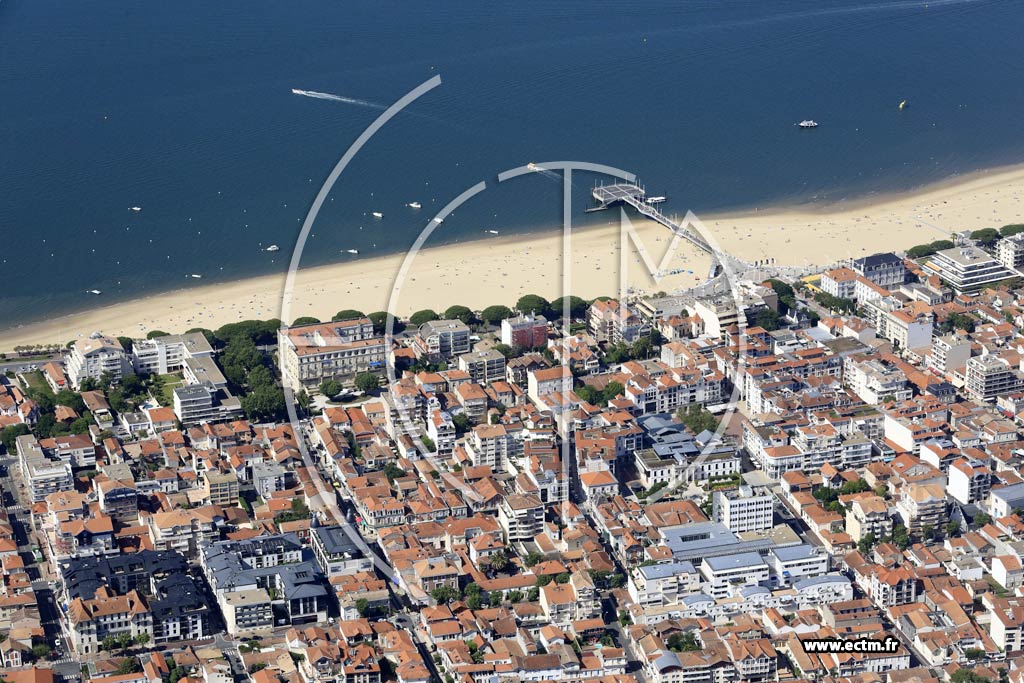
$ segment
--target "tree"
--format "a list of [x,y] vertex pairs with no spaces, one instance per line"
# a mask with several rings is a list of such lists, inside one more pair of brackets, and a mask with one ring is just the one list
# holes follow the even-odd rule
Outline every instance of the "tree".
[[126,657],[119,662],[116,669],[117,675],[126,675],[141,672],[142,670],[142,666],[135,657]]
[[565,296],[555,300],[550,303],[550,311],[554,317],[564,317],[566,302],[569,306],[569,316],[574,319],[581,318],[585,315],[590,304],[585,300],[577,296]]
[[19,424],[11,425],[3,429],[0,433],[0,438],[8,454],[13,454],[16,450],[16,441],[18,437],[32,433],[27,425],[20,423]]
[[49,645],[41,643],[33,646],[31,650],[32,657],[36,660],[47,659],[51,653],[51,649]]
[[755,324],[769,332],[772,331],[778,330],[780,326],[780,314],[771,309],[764,309],[758,313],[755,319]]
[[515,604],[521,602],[523,598],[522,592],[517,590],[513,590],[508,593],[507,598],[510,603]]
[[369,603],[367,599],[363,598],[356,599],[355,606],[357,611],[360,617],[366,618],[369,613]]
[[872,533],[866,533],[858,542],[857,547],[860,552],[865,555],[870,552],[876,541],[876,536]]
[[530,551],[527,555],[524,561],[525,565],[531,568],[540,562],[543,561],[544,557],[542,554],[536,551]]
[[307,325],[319,324],[321,321],[317,318],[310,316],[302,316],[295,319],[290,327],[297,327]]
[[974,526],[979,528],[988,524],[991,523],[992,519],[989,515],[983,512],[980,512],[976,515],[975,515],[972,521]]
[[432,590],[430,594],[433,600],[438,604],[446,604],[459,598],[460,594],[457,588],[446,586],[438,586]]
[[934,526],[929,524],[922,525],[921,533],[924,540],[931,541],[936,539],[937,532]]
[[648,359],[653,352],[653,345],[649,337],[641,337],[632,344],[631,354],[634,358],[643,359]]
[[115,338],[121,345],[125,352],[129,354],[132,352],[134,341],[132,338],[124,336],[119,336]]
[[506,358],[506,360],[510,359],[518,355],[513,347],[503,343],[497,343],[494,348]]
[[673,633],[668,639],[667,644],[670,650],[681,652],[698,651],[702,649],[696,638],[695,634],[691,631],[680,633]]
[[241,405],[249,419],[262,422],[282,419],[286,413],[286,404],[283,391],[275,386],[261,386],[241,399]]
[[397,317],[391,316],[387,311],[377,311],[367,315],[373,325],[374,334],[383,335],[386,331],[389,317],[393,320],[392,327],[392,333],[397,334],[404,330],[404,326]]
[[331,319],[333,321],[342,321],[356,319],[366,317],[363,312],[355,309],[343,309],[334,314]]
[[946,535],[951,537],[957,535],[960,531],[960,524],[955,521],[951,521],[946,524],[945,529]]
[[495,305],[482,309],[480,316],[481,320],[491,325],[495,325],[504,319],[512,317],[512,311],[508,307],[501,305]]
[[901,524],[896,524],[891,535],[891,542],[901,549],[909,547],[911,541],[909,533],[905,526]]
[[551,307],[550,302],[541,296],[532,294],[521,296],[515,305],[515,309],[522,314],[537,314],[546,316],[550,316]]
[[688,407],[677,410],[677,416],[683,424],[695,434],[699,434],[704,431],[716,431],[719,425],[716,417],[700,404],[692,404]]
[[567,572],[563,572],[555,576],[555,582],[558,584],[567,584],[571,579],[571,574]]
[[458,413],[452,417],[452,422],[457,434],[461,436],[472,429],[471,421],[465,413]]
[[413,325],[418,327],[424,323],[440,319],[438,315],[435,311],[429,309],[426,309],[415,312],[409,317],[409,322]]
[[322,382],[319,387],[320,392],[324,397],[332,398],[341,393],[342,389],[341,383],[333,379],[327,379]]
[[169,336],[169,333],[161,330],[151,330],[147,335],[147,339],[150,340],[160,337]]
[[1009,224],[1000,228],[999,232],[1002,237],[1008,237],[1019,233],[1024,232],[1024,224]]
[[444,311],[444,318],[449,320],[456,319],[468,325],[475,321],[475,315],[471,309],[465,306],[459,305],[453,305]]
[[957,670],[950,677],[950,683],[993,683],[989,679],[977,673],[972,669],[964,667]]
[[509,566],[509,560],[504,551],[498,551],[489,557],[491,568],[498,572],[500,572]]
[[399,467],[393,462],[388,462],[383,469],[383,472],[391,484],[397,479],[404,477],[407,473]]
[[796,309],[796,300],[795,293],[791,285],[783,281],[776,279],[770,279],[765,282],[774,290],[778,297],[779,302],[784,305],[786,312]]
[[982,246],[990,246],[999,240],[1001,235],[999,230],[992,228],[983,228],[972,232],[970,236],[971,239],[976,241]]
[[951,240],[938,240],[933,242],[913,247],[907,250],[907,257],[914,259],[922,258],[926,256],[929,256],[939,251],[952,248],[956,245]]
[[356,388],[368,394],[376,391],[380,385],[380,381],[378,376],[372,373],[364,372],[356,375],[354,382]]

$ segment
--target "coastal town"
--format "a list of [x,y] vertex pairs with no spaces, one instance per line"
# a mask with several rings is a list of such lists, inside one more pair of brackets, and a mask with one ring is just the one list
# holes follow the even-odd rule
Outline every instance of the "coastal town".
[[778,681],[828,683],[1024,683],[1024,224],[963,231],[904,251],[864,254],[802,275],[730,282],[729,292],[699,288],[611,298],[521,296],[514,304],[420,310],[405,318],[347,308],[328,319],[244,320],[213,329],[151,330],[142,338],[94,333],[64,345],[12,347],[0,359],[0,679],[9,683],[488,683],[563,681],[578,683],[725,683]]

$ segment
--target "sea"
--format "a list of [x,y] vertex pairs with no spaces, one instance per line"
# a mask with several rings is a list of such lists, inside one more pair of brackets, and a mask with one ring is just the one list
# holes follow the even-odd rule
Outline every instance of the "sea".
[[[343,153],[384,108],[438,74],[443,82],[398,115],[369,140],[340,176],[313,228],[300,266],[362,259],[408,248],[439,208],[473,184],[529,162],[568,160],[606,164],[635,172],[651,194],[664,195],[666,212],[707,212],[847,201],[912,188],[977,170],[1024,161],[1024,4],[1018,0],[527,0],[499,2],[384,0],[92,0],[0,0],[0,329],[157,292],[285,271],[304,218],[317,192]],[[428,245],[522,233],[522,240],[562,222],[562,180],[557,174],[539,173],[499,185],[493,182],[435,230]],[[609,220],[608,214],[584,214],[596,175],[573,176],[573,217],[579,224]],[[805,118],[821,124],[811,131],[794,125]]]

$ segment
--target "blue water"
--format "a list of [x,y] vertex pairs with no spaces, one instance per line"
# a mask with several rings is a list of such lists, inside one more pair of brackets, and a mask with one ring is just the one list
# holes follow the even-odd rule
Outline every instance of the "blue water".
[[[0,328],[146,293],[283,270],[315,190],[350,143],[380,112],[372,107],[292,95],[291,88],[328,92],[385,106],[436,73],[445,81],[384,128],[349,166],[319,218],[302,265],[352,259],[343,249],[360,249],[360,257],[405,249],[436,209],[467,187],[502,170],[532,161],[569,159],[599,162],[633,170],[677,212],[835,200],[908,188],[976,169],[1024,161],[1023,3],[1007,0],[906,2],[875,0],[619,0],[518,0],[514,3],[304,0],[197,0],[69,3],[56,0],[2,0],[0,12]],[[462,240],[561,221],[560,182],[533,176],[485,192],[443,224],[433,242]],[[579,176],[575,204],[582,212],[593,178]],[[799,131],[792,125],[805,117],[822,123],[815,131]],[[105,291],[102,300],[83,293],[93,287]],[[413,200],[425,205],[419,214],[404,206]],[[275,242],[281,252],[260,251]]]

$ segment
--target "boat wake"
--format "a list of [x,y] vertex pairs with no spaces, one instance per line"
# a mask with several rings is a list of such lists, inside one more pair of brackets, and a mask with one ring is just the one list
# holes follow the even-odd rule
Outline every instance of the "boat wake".
[[302,90],[293,88],[291,92],[296,95],[320,99],[335,101],[378,110],[383,110],[387,107],[376,103],[364,100],[315,91]]

